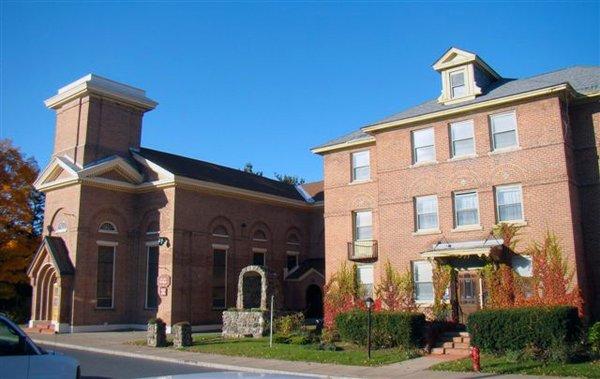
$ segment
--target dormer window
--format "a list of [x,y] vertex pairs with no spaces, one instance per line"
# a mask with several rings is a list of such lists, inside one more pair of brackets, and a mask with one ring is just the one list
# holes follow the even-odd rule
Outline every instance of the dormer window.
[[453,99],[463,97],[467,95],[467,88],[465,78],[465,71],[463,70],[450,73],[450,83],[451,95]]
[[478,96],[485,93],[486,87],[493,82],[501,78],[497,73],[475,54],[455,48],[450,48],[432,67],[441,74],[442,90],[438,101],[446,105],[453,104],[474,99]]

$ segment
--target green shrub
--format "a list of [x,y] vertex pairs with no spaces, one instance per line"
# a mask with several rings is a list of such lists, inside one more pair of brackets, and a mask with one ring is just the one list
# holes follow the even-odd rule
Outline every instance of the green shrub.
[[301,332],[304,322],[304,317],[302,313],[293,314],[277,318],[274,324],[276,332],[279,334],[290,336],[292,334]]
[[581,338],[581,322],[578,316],[577,308],[565,306],[555,307],[530,307],[506,309],[491,309],[478,311],[470,315],[467,326],[472,338],[472,345],[479,347],[482,351],[490,353],[503,353],[507,351],[528,350],[539,350],[543,353],[549,351],[551,345],[563,345],[577,343]]
[[600,321],[594,324],[589,330],[588,335],[588,341],[590,345],[591,351],[595,354],[600,354]]
[[273,336],[273,342],[276,343],[285,344],[289,344],[291,339],[291,337],[287,335],[276,334],[274,335]]
[[303,334],[299,334],[301,335],[295,335],[290,337],[289,339],[289,343],[295,345],[307,345],[312,343],[313,341],[310,336]]
[[165,322],[160,318],[153,318],[155,317],[148,319],[148,324],[152,325],[154,324],[158,324],[165,325]]
[[[415,347],[421,344],[424,335],[425,323],[425,316],[420,313],[398,312],[385,312],[377,312],[372,314],[372,345],[375,347]],[[358,310],[339,314],[336,318],[336,326],[340,336],[341,340],[358,344],[364,346],[367,344],[367,337],[368,333],[367,320],[368,315],[366,311]]]

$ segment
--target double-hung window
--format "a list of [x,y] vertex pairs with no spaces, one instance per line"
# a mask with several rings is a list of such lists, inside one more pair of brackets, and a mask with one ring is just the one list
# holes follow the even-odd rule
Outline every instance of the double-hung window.
[[450,125],[451,132],[452,152],[453,157],[467,156],[475,154],[474,135],[474,128],[472,119],[467,121],[457,122]]
[[211,283],[212,285],[212,309],[222,309],[226,307],[226,294],[227,272],[227,250],[214,248],[213,251],[213,256],[212,279]]
[[462,97],[466,95],[467,91],[465,79],[465,71],[458,71],[456,72],[450,73],[449,77],[450,83],[451,96],[453,99]]
[[419,302],[427,302],[433,300],[433,281],[432,276],[433,276],[431,263],[428,261],[413,261],[413,276],[415,296],[415,300]]
[[454,194],[455,218],[455,223],[457,227],[474,225],[478,225],[479,223],[478,197],[476,191],[466,192]]
[[491,115],[490,117],[492,136],[492,141],[494,150],[508,148],[518,145],[517,134],[517,127],[516,116],[514,112]]
[[515,184],[517,185],[496,186],[496,194],[497,214],[499,222],[508,221],[523,221],[522,190],[521,185]]
[[436,157],[435,151],[434,130],[433,128],[427,128],[425,129],[417,130],[412,132],[413,146],[413,157],[414,163],[419,163],[426,162],[435,161]]
[[372,213],[369,209],[368,211],[356,211],[354,214],[354,239],[358,241],[367,241],[372,239]]
[[360,265],[356,267],[357,273],[357,279],[361,286],[362,290],[362,294],[366,297],[373,297],[373,286],[374,280],[373,265],[369,264],[364,265]]
[[352,181],[359,181],[368,180],[370,177],[370,154],[368,150],[367,151],[363,151],[352,153]]
[[415,198],[416,212],[417,230],[429,230],[438,228],[438,203],[437,196],[434,195],[430,196],[417,197]]

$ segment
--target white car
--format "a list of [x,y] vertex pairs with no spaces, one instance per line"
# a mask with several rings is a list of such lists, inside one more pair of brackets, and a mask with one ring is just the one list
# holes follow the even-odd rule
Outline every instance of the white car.
[[47,379],[72,378],[80,378],[80,369],[78,361],[70,357],[63,355],[48,352],[36,345],[19,327],[6,317],[0,314],[0,379],[32,379],[43,378]]

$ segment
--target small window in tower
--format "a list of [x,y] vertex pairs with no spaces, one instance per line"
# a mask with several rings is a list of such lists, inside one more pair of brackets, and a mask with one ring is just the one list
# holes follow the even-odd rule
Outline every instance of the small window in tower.
[[67,231],[67,225],[66,221],[62,220],[60,221],[59,221],[54,231],[54,232],[58,233],[62,233]]

